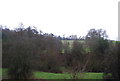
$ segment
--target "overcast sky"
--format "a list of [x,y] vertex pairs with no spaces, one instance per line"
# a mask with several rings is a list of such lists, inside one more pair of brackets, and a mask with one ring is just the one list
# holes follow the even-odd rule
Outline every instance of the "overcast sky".
[[18,27],[19,23],[21,22],[26,26],[24,27],[30,26],[34,26],[46,33],[52,33],[56,35],[61,35],[62,37],[65,33],[65,36],[73,35],[84,36],[87,34],[88,30],[92,28],[99,29],[101,28],[106,30],[108,35],[109,35],[109,38],[112,39],[116,40],[118,36],[118,1],[120,0],[0,0],[0,25],[5,25],[9,27],[10,28],[14,28]]

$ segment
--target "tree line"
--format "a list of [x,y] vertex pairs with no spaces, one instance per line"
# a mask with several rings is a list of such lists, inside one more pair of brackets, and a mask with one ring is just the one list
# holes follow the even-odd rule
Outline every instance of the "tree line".
[[[79,72],[103,72],[104,74],[104,78],[107,79],[119,79],[118,75],[119,73],[118,69],[119,67],[119,60],[120,42],[118,41],[112,41],[107,39],[107,35],[105,30],[101,29],[90,29],[85,37],[84,42],[85,43],[80,42],[80,40],[76,40],[72,43],[72,47],[71,49],[68,42],[62,43],[60,39],[52,34],[43,33],[36,31],[38,30],[30,26],[28,28],[24,28],[20,27],[13,30],[11,30],[8,28],[2,28],[2,68],[9,68],[8,73],[8,77],[14,79],[24,79],[32,77],[32,71],[39,71],[50,72],[59,73],[70,72],[73,74],[73,78],[77,78],[76,74]],[[109,73],[113,74],[110,77]],[[61,69],[64,67],[66,70]],[[61,51],[65,50],[64,51],[64,52]]]

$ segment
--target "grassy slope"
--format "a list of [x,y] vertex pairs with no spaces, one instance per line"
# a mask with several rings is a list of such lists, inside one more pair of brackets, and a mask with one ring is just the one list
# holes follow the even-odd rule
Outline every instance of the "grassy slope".
[[[63,44],[70,42],[69,43],[69,47],[71,50],[72,46],[72,45],[74,41],[75,40],[61,40]],[[85,42],[84,40],[79,40],[79,42],[83,43],[83,47],[84,47],[86,53],[89,52],[90,52],[90,48],[86,47]],[[64,49],[63,48],[62,53],[64,53]]]
[[[71,48],[72,43],[73,45],[74,40],[61,40],[64,45],[65,42],[69,42]],[[84,43],[86,42],[83,40],[79,40],[79,42]]]

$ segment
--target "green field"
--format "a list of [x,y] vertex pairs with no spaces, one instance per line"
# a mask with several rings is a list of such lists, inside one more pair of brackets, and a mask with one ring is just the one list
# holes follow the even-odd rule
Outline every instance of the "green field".
[[[33,74],[34,78],[37,79],[71,79],[71,74],[69,73],[50,73],[46,72],[34,71]],[[79,73],[78,75],[79,79],[98,79],[102,79],[103,75],[103,73],[96,73],[88,72],[86,73]],[[0,69],[0,73],[2,73],[3,72],[3,77],[6,77],[6,73],[5,72],[7,72],[7,69],[3,69],[3,70],[2,72],[2,69]],[[0,75],[1,78],[2,76],[2,75]],[[82,78],[81,77],[82,75]]]
[[[67,43],[68,44],[69,42],[69,47],[71,50],[74,40],[61,40],[63,45]],[[79,40],[79,43],[80,41],[83,45],[83,47],[86,53],[89,52],[90,52],[90,48],[89,48],[85,45],[85,41],[83,40]],[[64,53],[64,49],[63,48],[62,53]]]
[[[67,42],[68,44],[69,42],[70,47],[71,47],[74,41],[75,40],[61,40],[63,44]],[[79,40],[79,42],[84,43],[86,42],[83,40]]]

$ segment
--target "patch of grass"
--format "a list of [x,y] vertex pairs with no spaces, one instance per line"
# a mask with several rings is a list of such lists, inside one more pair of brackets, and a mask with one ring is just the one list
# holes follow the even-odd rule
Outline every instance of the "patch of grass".
[[86,53],[90,52],[91,51],[90,48],[84,48]]
[[[61,40],[64,45],[65,42],[69,42],[70,46],[73,44],[74,40]],[[85,41],[83,40],[78,40],[80,41],[78,42],[85,43]]]
[[[54,73],[40,72],[34,72],[35,77],[38,79],[71,79],[71,75],[67,73],[62,74],[58,73]],[[79,76],[84,76],[82,78],[80,77],[80,79],[102,79],[103,77],[103,73],[85,73],[81,74],[82,73],[78,74],[78,78]]]
[[7,77],[7,71],[8,69],[3,68],[5,69],[0,68],[0,77],[5,78]]
[[[79,40],[79,43],[80,41],[83,45],[83,47],[86,53],[90,52],[91,51],[90,48],[85,45],[85,40]],[[72,49],[72,45],[74,41],[75,40],[61,40],[64,46],[65,43],[69,43],[69,48]],[[64,49],[62,49],[61,53],[64,53]]]
[[84,74],[83,79],[103,79],[103,73],[95,73],[87,72],[89,73],[85,73],[85,76]]
[[70,75],[66,73],[67,74],[54,73],[41,72],[34,72],[34,74],[35,78],[40,79],[70,79]]

